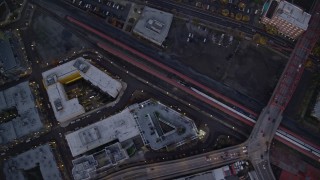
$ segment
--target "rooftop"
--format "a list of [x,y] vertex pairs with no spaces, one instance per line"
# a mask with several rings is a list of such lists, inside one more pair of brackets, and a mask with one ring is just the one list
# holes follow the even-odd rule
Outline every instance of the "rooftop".
[[24,82],[15,86],[0,92],[0,112],[5,111],[9,108],[15,107],[17,109],[19,116],[8,122],[0,124],[0,144],[4,144],[9,142],[15,139],[29,134],[36,131],[40,130],[43,126],[37,110],[33,96],[30,89],[29,82]]
[[39,166],[43,180],[53,180],[51,179],[57,180],[62,180],[61,175],[57,167],[57,166],[54,155],[52,154],[52,150],[48,144],[46,144],[30,150],[20,154],[5,161],[3,165],[3,170],[6,177],[6,179],[13,180],[24,180],[26,179],[25,175],[25,171],[32,169],[38,166]]
[[305,12],[299,7],[292,4],[286,1],[280,1],[278,6],[275,12],[277,16],[298,27],[304,30],[305,30],[308,28],[308,24],[311,17],[311,15]]
[[63,122],[67,120],[82,114],[85,113],[84,107],[80,104],[77,98],[69,99],[67,97],[62,84],[58,82],[54,84],[47,87],[47,94],[48,92],[50,102],[56,118],[59,122]]
[[140,18],[136,24],[133,30],[133,32],[138,34],[155,43],[159,45],[161,45],[164,41],[167,36],[172,22],[173,16],[171,13],[169,13],[152,8],[145,6]]
[[85,113],[83,106],[79,104],[78,98],[68,99],[64,89],[63,84],[65,84],[76,80],[82,78],[90,82],[104,92],[115,98],[118,94],[122,87],[121,83],[111,77],[88,62],[88,61],[81,57],[78,58],[44,72],[42,74],[49,98],[55,114],[56,119],[60,122],[64,122],[68,120],[81,114]]
[[90,82],[95,86],[99,88],[104,92],[115,98],[118,94],[122,87],[121,83],[108,75],[91,64],[87,60],[82,57],[78,57],[77,59],[73,60],[42,73],[43,78],[46,79],[49,77],[56,76],[56,81],[60,81],[61,82],[66,78],[68,78],[74,74],[78,74],[85,79]]
[[124,160],[129,158],[126,152],[118,142],[107,147],[103,150],[87,156],[82,156],[72,161],[73,164],[72,173],[75,180],[83,180],[93,178],[95,174],[95,171],[101,169],[101,168],[105,168],[113,166],[123,161]]
[[107,143],[117,139],[121,142],[136,136],[140,134],[136,123],[128,108],[126,108],[121,112],[107,118],[103,120],[90,125],[78,130],[66,135],[66,139],[67,141],[73,157],[77,156],[95,148],[99,146]]
[[132,138],[140,134],[145,144],[150,146],[152,149],[156,150],[173,145],[178,146],[183,144],[188,141],[198,137],[198,131],[193,121],[187,117],[171,109],[160,103],[153,100],[148,100],[138,104],[134,104],[125,109],[121,112],[96,123],[90,125],[66,135],[66,138],[73,157],[81,154],[114,140],[118,140],[121,142]]
[[148,100],[138,104],[131,105],[129,108],[137,122],[144,144],[149,145],[152,149],[157,150],[170,146],[179,146],[183,144],[188,140],[196,139],[198,136],[198,131],[193,121],[189,118],[160,103],[153,100]]

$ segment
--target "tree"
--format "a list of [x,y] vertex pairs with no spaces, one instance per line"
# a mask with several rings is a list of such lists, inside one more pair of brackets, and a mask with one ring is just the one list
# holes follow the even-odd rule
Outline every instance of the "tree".
[[223,4],[227,4],[228,2],[228,0],[221,0],[219,1]]
[[265,25],[265,28],[266,32],[272,35],[274,35],[278,34],[278,31],[276,27],[275,26],[267,25],[269,24]]
[[241,13],[237,13],[236,16],[236,20],[240,21],[242,18],[242,14]]
[[245,14],[242,18],[242,21],[244,21],[248,22],[250,20],[250,16],[246,15]]
[[313,48],[312,52],[314,56],[320,57],[320,43],[319,44],[315,44],[317,45]]
[[254,33],[253,40],[255,43],[259,43],[261,35],[257,33],[255,35]]
[[312,60],[310,59],[308,59],[305,64],[306,69],[307,68],[311,68],[310,67],[314,66],[314,64]]
[[261,34],[256,33],[253,37],[253,41],[258,44],[265,45],[267,44],[267,40],[269,40],[265,37],[260,35]]
[[223,17],[224,16],[228,16],[229,14],[229,10],[227,9],[223,9],[222,12]]
[[260,39],[259,43],[263,45],[266,45],[267,43],[267,39],[268,41],[267,37],[263,36],[261,36]]
[[245,9],[246,5],[245,3],[241,2],[238,4],[238,7],[241,9]]

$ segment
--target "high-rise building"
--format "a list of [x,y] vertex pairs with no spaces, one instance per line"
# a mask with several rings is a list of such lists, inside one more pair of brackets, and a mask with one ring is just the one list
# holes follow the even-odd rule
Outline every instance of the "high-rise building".
[[276,28],[280,34],[290,38],[295,39],[301,35],[308,28],[308,24],[311,17],[311,15],[307,13],[299,7],[286,1],[272,0],[267,0],[263,7],[262,17],[261,22],[264,24],[272,26]]

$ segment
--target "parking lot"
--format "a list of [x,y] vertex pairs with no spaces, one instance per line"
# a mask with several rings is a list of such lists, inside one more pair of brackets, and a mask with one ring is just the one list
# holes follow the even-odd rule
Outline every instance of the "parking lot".
[[188,74],[195,74],[206,84],[213,85],[221,83],[239,92],[263,103],[267,103],[270,96],[280,74],[283,69],[287,59],[274,53],[268,49],[257,45],[245,40],[241,40],[237,37],[225,32],[220,32],[201,25],[196,25],[192,22],[187,22],[175,19],[171,27],[168,37],[169,45],[166,54],[171,57],[170,63],[175,64],[177,69],[181,70]]
[[112,97],[104,93],[102,93],[99,89],[94,87],[95,86],[90,85],[90,83],[84,80],[79,80],[65,86],[66,93],[69,99],[76,98],[78,98],[80,104],[84,106],[85,110],[88,111],[95,109],[104,105],[105,104],[114,100]]

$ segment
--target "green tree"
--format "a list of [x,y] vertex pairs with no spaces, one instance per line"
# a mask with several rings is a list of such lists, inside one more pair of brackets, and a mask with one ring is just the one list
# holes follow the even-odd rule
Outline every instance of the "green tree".
[[236,20],[240,21],[242,18],[242,14],[241,13],[237,13],[235,19],[236,17]]
[[221,0],[219,1],[223,4],[227,4],[228,2],[228,0]]
[[243,21],[247,22],[250,21],[250,16],[246,15],[245,14],[242,18],[242,22]]
[[229,10],[227,9],[223,9],[221,12],[223,16],[228,16],[229,14]]
[[314,56],[320,57],[320,43],[319,44],[315,44],[317,45],[313,48],[312,52]]
[[241,9],[245,9],[246,5],[245,3],[241,2],[238,4],[238,7]]

